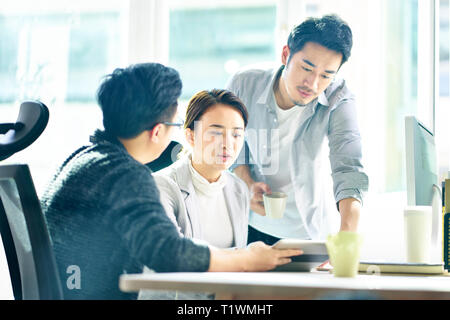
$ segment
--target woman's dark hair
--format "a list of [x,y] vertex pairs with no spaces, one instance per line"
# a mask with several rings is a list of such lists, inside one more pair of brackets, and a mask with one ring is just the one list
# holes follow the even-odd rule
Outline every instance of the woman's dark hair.
[[102,110],[103,116],[103,124],[106,133],[111,136],[123,138],[133,138],[145,130],[151,129],[158,123],[165,121],[170,121],[175,114],[177,107],[177,101],[181,93],[182,83],[178,72],[174,69],[158,63],[143,63],[132,65],[126,68],[121,68],[115,69],[113,73],[106,76],[99,88],[97,94],[97,101]]
[[303,49],[304,45],[308,42],[315,42],[329,49],[342,54],[342,60],[341,65],[345,63],[350,56],[352,47],[352,33],[349,25],[336,15],[326,15],[321,18],[309,18],[299,25],[294,28],[289,35],[287,44],[290,50],[290,58],[297,52]]
[[187,107],[184,128],[188,128],[194,131],[194,125],[195,121],[199,120],[202,115],[210,108],[218,104],[221,104],[229,106],[238,111],[241,115],[244,121],[244,125],[246,128],[248,121],[248,112],[244,104],[236,95],[229,91],[221,89],[214,89],[210,91],[204,90],[199,92],[192,97],[189,102]]

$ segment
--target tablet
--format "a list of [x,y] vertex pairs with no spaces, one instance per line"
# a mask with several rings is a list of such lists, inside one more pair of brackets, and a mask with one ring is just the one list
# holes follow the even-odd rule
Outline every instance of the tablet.
[[317,267],[329,259],[325,243],[325,241],[302,240],[296,239],[281,239],[272,246],[273,248],[278,249],[301,249],[304,253],[301,255],[292,257],[292,262],[278,267],[273,270],[275,271],[286,271],[305,272],[309,272],[313,268]]

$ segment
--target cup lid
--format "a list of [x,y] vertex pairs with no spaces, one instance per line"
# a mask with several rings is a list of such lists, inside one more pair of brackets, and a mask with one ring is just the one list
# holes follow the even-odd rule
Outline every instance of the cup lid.
[[404,209],[404,214],[413,213],[424,213],[422,212],[431,213],[432,211],[432,206],[406,206]]
[[287,194],[283,192],[271,192],[273,193],[268,194],[270,193],[264,193],[263,195],[264,197],[275,198],[283,198],[287,197]]

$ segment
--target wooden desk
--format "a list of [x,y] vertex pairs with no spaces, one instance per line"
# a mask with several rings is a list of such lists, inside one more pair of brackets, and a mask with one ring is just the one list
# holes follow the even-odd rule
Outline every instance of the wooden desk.
[[154,273],[121,275],[119,283],[120,290],[127,292],[136,292],[142,289],[152,289],[209,292],[216,293],[216,299],[332,299],[336,298],[367,299],[375,298],[384,299],[450,299],[450,277],[444,275],[440,276],[432,275],[389,275],[385,274],[379,275],[359,274],[354,278],[338,278],[327,272],[316,272],[306,273],[284,272],[236,273]]

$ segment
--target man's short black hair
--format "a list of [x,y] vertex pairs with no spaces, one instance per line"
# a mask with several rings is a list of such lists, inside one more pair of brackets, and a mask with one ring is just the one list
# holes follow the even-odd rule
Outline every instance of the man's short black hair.
[[347,23],[337,16],[338,15],[326,15],[321,18],[309,18],[299,25],[294,28],[289,35],[287,44],[290,50],[290,56],[303,49],[304,45],[308,42],[314,42],[334,51],[342,54],[342,60],[341,65],[345,63],[350,56],[352,45],[352,33],[350,28]]
[[105,131],[108,135],[120,138],[133,138],[145,130],[150,129],[159,122],[170,121],[173,117],[176,111],[177,101],[181,93],[182,83],[178,72],[174,69],[158,63],[143,63],[132,65],[126,68],[119,68],[114,70],[112,74],[107,75],[105,79],[100,86],[97,93],[97,101],[102,110],[103,116],[103,123]]

